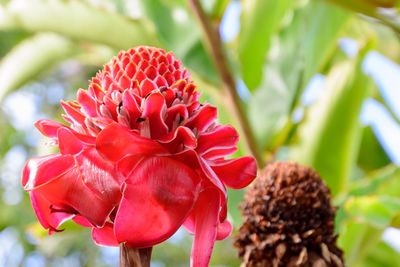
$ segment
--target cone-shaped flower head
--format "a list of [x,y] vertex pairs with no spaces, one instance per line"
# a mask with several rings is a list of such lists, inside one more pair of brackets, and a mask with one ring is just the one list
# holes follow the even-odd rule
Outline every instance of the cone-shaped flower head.
[[244,203],[242,205],[245,222],[241,227],[235,241],[235,245],[239,251],[239,255],[243,261],[243,266],[282,267],[292,267],[325,266],[339,267],[343,266],[342,251],[335,245],[337,237],[334,233],[334,222],[335,210],[330,203],[330,194],[328,189],[316,172],[309,168],[293,163],[276,162],[268,165],[246,194]]
[[91,81],[87,90],[79,89],[76,101],[61,102],[65,113],[64,118],[70,125],[47,120],[38,121],[36,126],[42,134],[52,139],[59,148],[59,153],[30,159],[24,170],[22,182],[25,190],[29,191],[32,204],[40,223],[51,233],[58,230],[63,221],[70,219],[83,226],[92,228],[93,241],[102,245],[117,245],[122,243],[135,248],[151,247],[167,239],[183,225],[188,231],[195,234],[192,256],[192,266],[207,266],[215,240],[227,237],[231,231],[231,225],[227,218],[227,197],[226,186],[237,189],[247,185],[256,177],[256,164],[252,156],[228,160],[224,158],[236,151],[238,135],[234,128],[218,124],[216,120],[217,109],[209,104],[199,104],[199,94],[187,71],[173,55],[161,49],[149,47],[137,47],[120,53],[107,64]]

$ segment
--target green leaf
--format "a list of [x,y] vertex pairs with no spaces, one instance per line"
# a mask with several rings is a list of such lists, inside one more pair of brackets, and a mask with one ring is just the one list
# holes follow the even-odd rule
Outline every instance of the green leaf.
[[13,145],[16,145],[12,141],[12,136],[17,136],[17,132],[7,121],[4,114],[3,115],[1,111],[0,116],[0,123],[1,127],[0,136],[0,159],[3,159],[3,157]]
[[223,16],[227,6],[229,4],[230,0],[214,0],[211,2],[213,2],[211,14],[213,19],[220,20]]
[[338,8],[326,4],[320,1],[317,1],[311,5],[312,9],[307,9],[312,12],[308,14],[310,20],[306,29],[302,43],[304,50],[304,67],[305,65],[303,81],[304,85],[308,83],[312,76],[317,72],[321,71],[324,66],[332,56],[334,51],[337,46],[340,32],[349,21],[350,14]]
[[398,263],[400,262],[400,254],[390,246],[382,241],[372,248],[370,252],[360,264],[355,267],[398,267]]
[[231,216],[232,222],[234,226],[234,228],[238,228],[242,225],[243,221],[243,219],[240,208],[239,207],[243,200],[245,190],[228,190],[228,206],[229,216]]
[[[140,4],[146,16],[150,18],[155,27],[155,29],[160,38],[162,42],[170,45],[175,43],[177,38],[181,33],[182,35],[181,29],[177,29],[181,26],[173,19],[173,11],[170,4],[168,4],[161,0],[149,0],[147,1],[142,1],[138,4]],[[181,13],[182,18],[185,19],[187,15],[186,11],[181,9],[179,12],[183,12],[183,14]],[[190,37],[188,39],[192,40]]]
[[152,31],[143,20],[132,20],[118,14],[99,9],[88,5],[76,0],[66,1],[57,0],[47,1],[43,0],[33,1],[26,1],[18,0],[9,4],[0,14],[0,30],[11,29],[20,29],[31,32],[54,32],[77,40],[95,42],[105,44],[117,49],[127,49],[133,46],[140,45],[152,45],[157,43]]
[[248,108],[249,118],[256,135],[258,144],[263,148],[270,145],[273,141],[275,136],[280,133],[289,118],[290,100],[293,96],[279,73],[274,68],[268,68],[265,72],[265,78],[268,83],[263,87],[253,93],[250,98]]
[[389,158],[378,141],[374,133],[372,128],[369,126],[363,128],[360,149],[358,156],[358,165],[365,171],[369,172],[374,170],[379,169],[387,165],[391,162]]
[[282,0],[278,1],[274,0],[251,0],[243,3],[243,6],[241,20],[241,28],[239,36],[239,45],[238,49],[239,57],[242,67],[243,79],[250,90],[254,90],[260,83],[262,78],[263,68],[268,49],[270,48],[273,35],[277,32],[288,9],[293,5],[293,1],[287,0]]
[[30,80],[35,78],[40,74],[51,66],[59,62],[72,55],[76,49],[76,48],[71,41],[55,34],[43,33],[26,39],[15,47],[2,60],[0,64],[0,102],[7,93],[20,87]]
[[377,228],[384,229],[389,226],[392,225],[393,219],[400,215],[400,199],[392,197],[386,196],[364,196],[351,198],[345,203],[345,209],[348,214],[353,217],[357,220],[361,222],[367,223]]
[[359,179],[351,183],[349,189],[349,195],[353,196],[374,195],[387,195],[391,196],[400,197],[400,169],[396,166],[392,165],[388,165],[388,166],[370,173],[369,176],[362,179]]
[[151,22],[153,23],[161,42],[166,49],[174,51],[177,57],[181,59],[185,66],[199,74],[203,80],[210,82],[217,83],[219,80],[217,73],[207,52],[202,42],[202,32],[193,17],[188,11],[184,3],[173,3],[161,0],[147,0],[139,2],[147,17],[151,18]]
[[396,168],[396,172],[383,184],[379,187],[377,189],[377,194],[381,195],[385,195],[395,197],[400,198],[400,170]]
[[0,58],[4,57],[5,54],[9,52],[12,48],[13,47],[24,39],[28,37],[29,35],[28,33],[20,31],[3,31],[1,32],[0,33]]
[[343,249],[345,258],[346,266],[356,266],[357,263],[361,262],[364,257],[371,251],[380,240],[382,230],[377,229],[367,224],[360,223],[353,220],[349,220],[342,226],[339,237],[338,242],[339,247]]
[[360,66],[361,59],[343,62],[335,66],[331,71],[326,79],[324,93],[320,98],[317,103],[310,108],[307,119],[299,128],[299,144],[293,148],[291,155],[292,159],[311,166],[317,170],[331,189],[334,196],[346,188],[351,169],[356,159],[359,143],[360,126],[359,119],[362,103],[369,93],[369,80],[361,73]]
[[[268,63],[263,66],[263,81],[250,99],[249,110],[249,116],[260,145],[269,151],[274,151],[280,143],[274,140],[280,139],[285,141],[287,133],[290,127],[290,116],[297,105],[304,89],[314,75],[322,70],[330,61],[337,48],[337,39],[351,16],[345,12],[316,1],[305,6],[296,8],[293,13],[293,17],[277,36],[270,49],[272,51],[268,59]],[[323,17],[324,23],[320,22]]]
[[376,8],[377,6],[373,4],[369,3],[365,0],[354,0],[350,1],[344,0],[327,0],[329,1],[336,4],[354,11],[362,13],[369,16],[374,16],[377,12]]
[[[346,0],[328,0],[329,2],[334,3],[338,5],[348,9],[379,20],[383,24],[389,27],[393,30],[398,34],[400,34],[400,17],[398,11],[399,6],[400,8],[400,2],[397,0],[354,0],[350,1]],[[384,7],[397,7],[395,8],[389,9],[390,11],[384,9]]]

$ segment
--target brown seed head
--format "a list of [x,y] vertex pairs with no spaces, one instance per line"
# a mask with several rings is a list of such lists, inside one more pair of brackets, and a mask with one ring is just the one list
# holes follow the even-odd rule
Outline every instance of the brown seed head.
[[294,163],[276,162],[266,167],[246,194],[242,209],[245,222],[241,227],[235,241],[235,245],[238,249],[243,262],[242,266],[278,267],[282,266],[320,267],[329,266],[336,267],[343,266],[342,251],[335,245],[337,237],[334,233],[334,224],[335,210],[330,203],[330,194],[329,190],[316,172],[309,168]]

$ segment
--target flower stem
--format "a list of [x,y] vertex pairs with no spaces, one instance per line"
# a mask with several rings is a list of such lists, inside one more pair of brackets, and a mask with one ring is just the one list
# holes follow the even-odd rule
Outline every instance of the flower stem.
[[150,267],[150,262],[152,250],[152,247],[148,248],[136,249],[125,246],[125,244],[121,244],[120,247],[120,267]]
[[259,150],[256,142],[255,137],[246,114],[245,109],[238,93],[236,86],[235,80],[228,66],[225,55],[223,51],[223,47],[218,30],[212,25],[199,0],[190,0],[191,6],[201,25],[211,54],[224,86],[228,91],[245,138],[245,141],[249,149],[257,161],[260,168],[265,165],[262,155]]

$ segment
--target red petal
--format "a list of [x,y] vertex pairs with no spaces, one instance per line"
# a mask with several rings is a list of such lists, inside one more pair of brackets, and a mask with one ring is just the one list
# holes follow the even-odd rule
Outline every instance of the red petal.
[[207,162],[200,157],[198,157],[200,165],[202,169],[205,174],[214,185],[226,196],[226,189],[219,178],[212,169]]
[[80,89],[79,88],[77,95],[77,99],[81,105],[84,112],[88,115],[92,117],[94,117],[98,116],[98,113],[97,108],[98,104],[96,100],[91,96],[89,94],[86,90]]
[[147,78],[147,77],[143,71],[142,70],[138,70],[135,75],[133,79],[134,79],[139,81],[139,83]]
[[53,204],[49,202],[45,197],[40,194],[38,194],[34,191],[32,191],[28,194],[30,194],[31,203],[37,217],[41,225],[46,229],[48,229],[50,234],[60,230],[56,230],[61,224],[74,216],[74,214],[65,212],[56,212],[52,211],[50,207]]
[[85,117],[80,110],[80,109],[75,103],[70,101],[66,102],[65,101],[61,101],[61,105],[68,117],[78,124],[83,125]]
[[170,107],[172,102],[175,100],[176,96],[175,97],[175,92],[170,88],[168,88],[164,90],[163,93],[167,106]]
[[221,223],[218,224],[217,233],[216,239],[218,240],[222,240],[226,238],[231,235],[233,228],[233,227],[230,221],[226,220],[225,222]]
[[125,71],[128,76],[128,77],[132,77],[135,74],[136,70],[136,65],[132,62],[130,62],[126,67]]
[[97,118],[92,118],[92,122],[93,124],[101,129],[103,129],[114,122],[113,120],[107,117],[95,117]]
[[74,168],[75,161],[72,156],[68,155],[52,154],[54,155],[50,155],[32,158],[26,164],[23,171],[22,184],[24,186],[24,190],[30,191],[51,181],[55,179]]
[[115,162],[119,160],[128,155],[152,155],[159,154],[167,152],[160,144],[150,139],[142,137],[136,133],[131,131],[127,128],[120,125],[116,123],[112,123],[102,130],[99,134],[97,138],[96,145],[97,150],[108,159]]
[[144,157],[140,155],[130,155],[132,156],[127,156],[122,159],[119,162],[118,160],[117,167],[118,171],[124,176],[122,177],[127,177],[131,175],[132,171],[134,171],[138,164],[140,164]]
[[157,76],[155,80],[154,81],[157,85],[159,87],[168,86],[168,84],[164,77],[162,76]]
[[220,195],[218,191],[210,188],[202,192],[201,193],[194,209],[194,229],[195,233],[193,247],[192,246],[191,265],[193,267],[208,267],[213,248],[217,235],[217,228],[220,205],[219,198],[220,200]]
[[108,216],[114,207],[112,204],[101,198],[91,190],[83,183],[79,168],[74,168],[57,178],[53,180],[45,185],[35,189],[35,193],[39,194],[53,205],[62,207],[66,210],[71,210],[85,217],[92,225],[103,226]]
[[197,147],[197,142],[196,138],[194,134],[190,129],[186,127],[180,126],[175,131],[170,133],[159,140],[160,143],[164,144],[164,146],[168,147],[168,150],[172,153],[183,150],[185,148],[193,149]]
[[200,173],[201,173],[205,180],[204,181],[205,185],[213,185],[218,188],[225,197],[227,196],[226,188],[218,177],[206,161],[200,157],[198,155],[194,150],[186,150],[176,154],[175,153],[174,158],[182,162],[186,163],[186,165],[191,166],[195,170]]
[[100,112],[104,115],[102,116],[106,115],[114,120],[117,118],[117,112],[119,103],[116,103],[112,98],[112,91],[108,91],[105,97],[103,98],[104,104],[103,106],[100,106]]
[[69,131],[83,142],[89,144],[94,144],[95,138],[91,136],[81,134],[77,132],[65,125],[54,121],[48,120],[40,120],[35,123],[35,126],[44,136],[55,139],[58,139],[58,130],[61,129],[65,129]]
[[120,77],[118,81],[118,85],[124,90],[131,88],[131,81],[130,77],[129,77],[125,74]]
[[211,150],[208,152],[203,154],[202,157],[207,160],[210,161],[211,161],[223,158],[232,154],[236,152],[237,151],[237,147],[232,147],[228,148]]
[[188,82],[189,81],[187,81],[183,79],[179,80],[178,80],[170,87],[173,89],[177,89],[179,91],[183,91]]
[[220,162],[215,165],[211,165],[211,167],[220,179],[229,187],[235,189],[239,189],[245,187],[253,181],[257,174],[257,165],[255,159],[252,157],[240,157],[242,158],[233,159]]
[[72,220],[76,223],[82,226],[87,227],[92,227],[93,225],[84,217],[80,215],[75,215],[77,216],[74,216]]
[[147,78],[141,82],[140,85],[141,95],[144,96],[145,96],[155,89],[157,88],[157,87],[156,83],[151,80]]
[[199,133],[200,132],[204,131],[206,129],[216,120],[217,114],[217,109],[214,107],[210,105],[206,105],[202,107],[184,123],[184,125],[192,129],[197,129]]
[[175,121],[177,116],[179,115],[180,116],[179,119],[182,120],[186,119],[188,116],[188,112],[186,106],[183,104],[176,104],[169,108],[168,107],[167,114],[165,122],[166,124],[167,125],[172,129],[174,122]]
[[60,128],[58,131],[58,135],[59,147],[61,154],[65,155],[68,154],[78,154],[83,148],[83,144],[69,129],[65,128]]
[[166,106],[164,98],[162,94],[158,92],[159,93],[153,93],[148,96],[145,100],[143,113],[143,117],[149,118],[151,136],[154,140],[164,135],[168,132],[168,128],[163,119],[163,115],[166,111]]
[[76,157],[76,161],[79,166],[80,172],[82,176],[82,179],[86,186],[92,190],[92,191],[97,193],[99,197],[103,199],[112,205],[117,205],[121,197],[121,193],[120,189],[122,181],[122,177],[118,177],[116,171],[115,165],[111,162],[106,160],[98,154],[95,148],[87,148],[78,155]]
[[98,78],[93,78],[91,83],[89,86],[88,90],[89,94],[96,98],[97,100],[102,101],[103,98],[105,94],[103,89],[100,85],[100,80],[99,82]]
[[218,126],[212,131],[203,133],[199,136],[198,141],[198,146],[196,150],[201,154],[209,152],[213,150],[230,148],[236,146],[238,141],[239,137],[236,131],[233,127],[229,126]]
[[[83,216],[93,225],[102,226],[118,200],[117,195],[119,188],[116,183],[112,178],[110,173],[104,160],[91,161],[87,154],[79,154],[76,159],[70,155],[54,155],[32,159],[27,164],[24,170],[23,177],[23,182],[25,190],[32,191],[32,196],[40,200],[40,204],[35,211],[41,217],[49,220],[48,225],[55,225],[51,218],[54,211],[51,206],[57,207],[57,212],[62,212],[72,214],[79,214]],[[90,154],[87,150],[83,152]],[[46,223],[42,223],[46,228]],[[67,216],[63,213],[62,217]]]
[[118,246],[119,244],[116,239],[114,233],[113,224],[109,223],[107,223],[101,228],[93,228],[92,231],[92,237],[94,241],[97,245],[110,246]]
[[35,127],[45,136],[51,138],[56,138],[58,137],[57,134],[58,129],[63,128],[69,128],[65,125],[54,121],[48,120],[40,120],[35,123]]
[[123,193],[123,197],[115,219],[115,234],[119,242],[127,242],[129,246],[138,248],[145,247],[149,247],[159,243],[167,239],[180,227],[195,203],[199,189],[199,177],[187,166],[177,161],[164,157],[154,157],[143,161],[132,173],[130,177],[126,180],[126,186]]
[[[217,234],[216,239],[218,240],[222,240],[226,238],[232,233],[233,227],[231,223],[226,219],[226,213],[224,215],[224,210],[226,211],[226,203],[225,201],[221,201],[220,206],[219,216],[219,220],[217,228]],[[194,209],[185,221],[184,224],[185,229],[190,233],[193,234],[195,233],[195,220],[196,210]]]
[[139,117],[141,112],[140,111],[139,106],[134,96],[133,97],[133,93],[131,90],[127,90],[123,92],[122,102],[124,107],[129,111],[130,119],[134,121]]
[[156,68],[153,66],[149,66],[145,71],[146,76],[150,78],[151,80],[155,79],[158,73],[157,72]]

